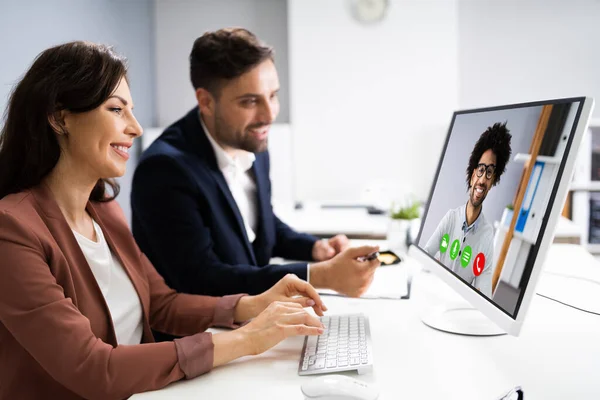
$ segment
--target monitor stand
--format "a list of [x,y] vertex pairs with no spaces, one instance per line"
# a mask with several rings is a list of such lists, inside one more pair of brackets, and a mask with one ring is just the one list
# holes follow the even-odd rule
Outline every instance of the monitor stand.
[[453,334],[472,336],[494,336],[505,335],[506,333],[487,317],[478,310],[465,302],[459,302],[429,307],[422,313],[421,318],[423,323],[434,329]]

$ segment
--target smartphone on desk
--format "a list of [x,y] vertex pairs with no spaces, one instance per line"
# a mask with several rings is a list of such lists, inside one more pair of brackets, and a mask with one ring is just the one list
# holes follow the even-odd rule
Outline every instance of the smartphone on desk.
[[401,262],[402,258],[392,251],[391,250],[388,250],[384,251],[380,251],[378,257],[379,260],[381,264],[381,266],[386,266],[395,265]]

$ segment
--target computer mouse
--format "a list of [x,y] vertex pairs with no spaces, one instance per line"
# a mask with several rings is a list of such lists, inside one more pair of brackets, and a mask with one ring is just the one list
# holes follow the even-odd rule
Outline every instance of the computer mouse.
[[359,380],[342,375],[322,375],[308,381],[300,386],[306,400],[376,400],[379,396],[379,392],[373,387]]

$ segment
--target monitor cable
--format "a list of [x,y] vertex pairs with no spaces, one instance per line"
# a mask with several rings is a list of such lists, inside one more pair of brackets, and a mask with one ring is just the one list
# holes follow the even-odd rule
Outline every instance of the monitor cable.
[[[575,306],[564,302],[549,296],[545,295],[541,293],[537,292],[536,294],[539,296],[555,302],[574,309],[587,313],[600,316],[600,313]],[[600,282],[596,281],[596,280],[564,274],[550,272],[544,271],[545,274],[559,276],[572,279],[576,279],[580,280],[587,281],[600,286]]]

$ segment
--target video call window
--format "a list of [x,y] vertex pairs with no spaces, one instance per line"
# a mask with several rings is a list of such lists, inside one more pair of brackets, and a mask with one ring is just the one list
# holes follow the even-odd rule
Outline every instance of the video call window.
[[560,180],[568,148],[581,103],[577,101],[546,105],[531,105],[500,109],[467,111],[455,113],[441,163],[417,242],[419,247],[461,279],[483,295],[512,317],[516,315],[539,245],[540,232],[545,226],[554,198],[556,183]]

